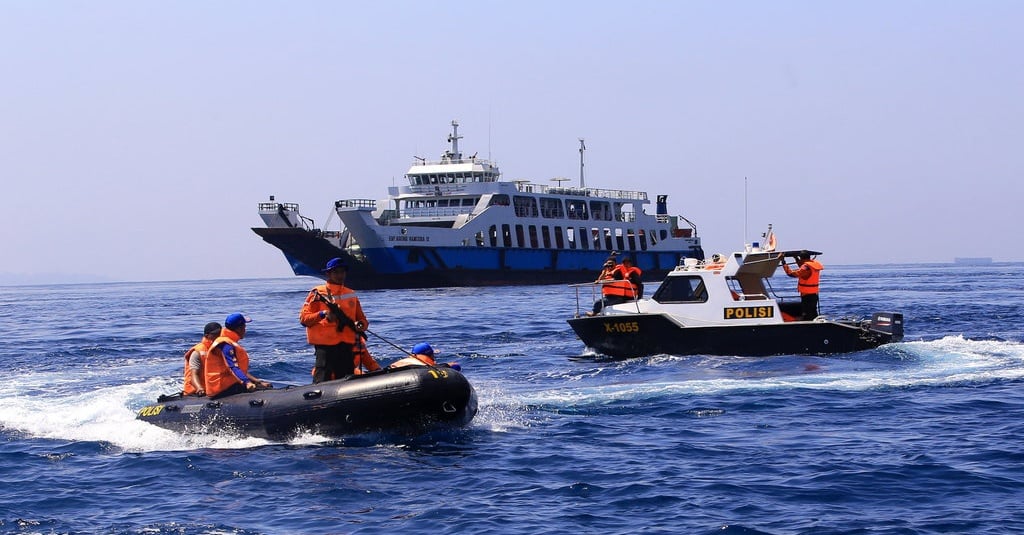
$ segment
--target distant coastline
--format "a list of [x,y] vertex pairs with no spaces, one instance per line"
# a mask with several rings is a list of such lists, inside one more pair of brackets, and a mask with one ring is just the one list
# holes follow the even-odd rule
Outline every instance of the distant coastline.
[[954,264],[961,265],[988,265],[993,263],[992,257],[954,257]]

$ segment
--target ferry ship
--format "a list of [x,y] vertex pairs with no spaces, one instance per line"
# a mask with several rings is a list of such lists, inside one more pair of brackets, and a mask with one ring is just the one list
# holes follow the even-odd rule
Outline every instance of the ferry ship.
[[457,121],[452,121],[448,148],[437,162],[417,157],[405,175],[407,185],[389,187],[386,200],[338,199],[333,206],[341,224],[339,230],[318,229],[313,220],[301,214],[297,203],[276,202],[274,196],[257,206],[265,226],[251,229],[265,241],[281,250],[296,275],[323,277],[321,270],[329,258],[342,257],[349,265],[346,284],[355,289],[421,288],[571,283],[597,276],[606,258],[629,256],[649,276],[661,278],[687,258],[705,258],[694,224],[681,215],[669,215],[666,195],[658,195],[654,215],[645,211],[650,202],[646,192],[585,187],[583,175],[584,141],[580,140],[580,187],[563,187],[559,177],[557,186],[534,184],[525,180],[503,181],[497,165],[486,159],[461,154]]

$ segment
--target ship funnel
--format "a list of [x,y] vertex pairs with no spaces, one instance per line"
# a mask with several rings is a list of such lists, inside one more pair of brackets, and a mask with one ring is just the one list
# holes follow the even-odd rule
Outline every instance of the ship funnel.
[[667,195],[658,195],[656,202],[656,215],[668,215],[667,206]]

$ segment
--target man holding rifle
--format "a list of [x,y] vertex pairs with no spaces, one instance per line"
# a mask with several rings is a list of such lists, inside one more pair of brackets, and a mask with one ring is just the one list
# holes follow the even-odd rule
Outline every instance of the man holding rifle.
[[348,265],[340,258],[334,258],[328,261],[323,271],[327,278],[326,283],[313,288],[305,300],[299,315],[299,321],[306,328],[307,342],[315,347],[315,364],[313,370],[313,382],[317,383],[361,373],[364,366],[370,372],[381,368],[369,354],[364,344],[368,323],[359,300],[354,291],[345,286]]

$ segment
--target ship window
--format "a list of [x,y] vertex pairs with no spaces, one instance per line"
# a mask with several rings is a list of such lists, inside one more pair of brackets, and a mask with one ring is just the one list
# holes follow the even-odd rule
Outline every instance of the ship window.
[[510,229],[510,225],[506,224],[502,224],[502,233],[503,243],[504,247],[512,247],[512,242]]
[[667,239],[668,234],[667,231],[668,230],[661,230],[660,233],[660,238],[663,240]]
[[523,225],[515,225],[516,241],[516,246],[521,247],[525,247],[526,245],[524,230]]
[[590,248],[589,233],[586,228],[580,226],[579,231],[579,241],[582,249],[587,250]]
[[567,202],[567,216],[569,219],[586,220],[588,219],[586,200],[570,200],[565,201]]
[[636,221],[636,214],[633,210],[633,205],[629,204],[621,206],[620,213],[617,214],[617,219],[624,222],[631,222]]
[[652,231],[648,233],[648,235],[650,239],[650,245],[653,246],[657,245],[658,241],[657,236],[657,231]]
[[484,237],[484,231],[479,231],[478,233],[477,231],[475,238],[475,242],[477,246],[482,246],[485,244]]
[[461,201],[462,206],[475,206],[478,201],[478,199],[474,198],[463,198]]
[[698,276],[670,276],[665,279],[654,294],[653,300],[660,303],[706,302],[708,298],[706,290],[702,279]]
[[521,217],[537,217],[538,213],[536,201],[535,197],[521,196],[514,196],[513,199],[514,208],[516,216]]
[[534,225],[529,225],[528,228],[530,243],[530,248],[538,248],[538,240],[537,227]]
[[643,229],[639,229],[639,241],[641,250],[646,251],[648,246],[646,233]]
[[575,229],[570,227],[566,229],[566,238],[568,242],[569,249],[576,250],[577,246],[576,236]]
[[540,203],[541,215],[545,218],[563,218],[564,214],[563,205],[561,199],[556,198],[540,197]]
[[508,195],[504,194],[496,194],[491,197],[489,204],[489,206],[508,206],[510,203]]
[[[610,250],[616,250],[616,247],[613,246],[612,235],[612,229],[608,228],[604,228],[605,244],[605,249]],[[621,239],[621,233],[618,238],[618,250],[623,250]],[[617,233],[622,231],[620,229],[616,229]]]
[[555,242],[556,248],[560,249],[564,249],[565,247],[563,232],[563,228],[559,226],[555,226],[554,229]]
[[627,233],[628,249],[634,252],[637,248],[636,241],[636,237],[633,229],[627,229]]
[[541,231],[542,239],[544,248],[551,248],[550,227],[546,226],[542,226]]
[[595,220],[604,220],[609,221],[612,219],[611,214],[611,208],[609,202],[605,201],[590,201],[591,218]]

